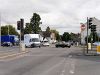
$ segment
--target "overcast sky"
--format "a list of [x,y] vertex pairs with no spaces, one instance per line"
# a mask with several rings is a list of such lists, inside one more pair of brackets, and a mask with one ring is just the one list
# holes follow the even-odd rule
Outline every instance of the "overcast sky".
[[64,32],[73,32],[77,33],[80,32],[80,24],[81,22],[85,23],[86,21],[86,17],[95,17],[99,19],[100,19],[100,0],[0,0],[0,7],[1,19],[1,23],[4,24],[16,24],[17,20],[21,19],[19,18],[24,18],[25,20],[25,22],[30,22],[30,18],[32,17],[33,13],[37,13],[40,14],[42,23],[41,27],[43,31],[44,30],[45,30],[47,26],[50,26],[51,29],[55,29],[59,31],[61,35]]

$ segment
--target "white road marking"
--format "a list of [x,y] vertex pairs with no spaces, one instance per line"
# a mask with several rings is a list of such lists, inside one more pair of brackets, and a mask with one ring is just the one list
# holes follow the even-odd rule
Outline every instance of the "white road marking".
[[[65,61],[65,64],[63,70],[62,70],[60,75],[69,75],[69,74],[74,74],[75,73],[75,61],[76,59],[72,59],[72,55],[69,55],[66,61]],[[69,74],[68,73],[67,71],[69,71]],[[65,73],[66,72],[66,73]],[[67,74],[66,73],[67,73]]]
[[71,68],[69,72],[70,74],[74,74],[75,72],[75,59],[73,59],[73,61],[71,63]]
[[75,72],[75,64],[71,64],[71,68],[69,72],[69,73],[74,74]]
[[40,75],[47,75],[47,73],[53,70],[58,67],[65,62],[66,59],[64,58],[62,61],[57,64],[52,66],[51,68],[47,70],[42,74]]

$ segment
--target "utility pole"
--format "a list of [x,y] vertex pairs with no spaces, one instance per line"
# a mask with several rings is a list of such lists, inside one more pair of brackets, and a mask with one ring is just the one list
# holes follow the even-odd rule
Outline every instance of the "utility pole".
[[88,29],[89,25],[88,20],[88,16],[87,19],[87,54],[88,52]]

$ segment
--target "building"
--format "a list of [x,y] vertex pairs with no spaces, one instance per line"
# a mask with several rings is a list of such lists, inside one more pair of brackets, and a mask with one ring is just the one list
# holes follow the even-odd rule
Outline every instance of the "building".
[[43,42],[45,38],[46,41],[47,39],[49,43],[55,43],[56,42],[56,38],[55,33],[51,32],[50,33],[46,33],[46,31],[43,31],[39,33],[43,38]]
[[[96,19],[98,18],[92,17],[92,25],[96,25],[96,31],[99,37],[100,37],[100,20]],[[85,39],[87,35],[87,23],[84,23],[85,27],[85,29],[81,31],[81,44],[85,44],[85,42],[86,44]],[[91,32],[91,31],[89,28],[88,33],[89,36]],[[81,23],[81,25],[82,25],[82,24]]]

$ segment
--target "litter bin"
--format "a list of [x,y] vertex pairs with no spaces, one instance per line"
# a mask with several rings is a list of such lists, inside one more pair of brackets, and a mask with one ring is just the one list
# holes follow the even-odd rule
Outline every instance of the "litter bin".
[[97,46],[97,54],[100,54],[100,46]]

